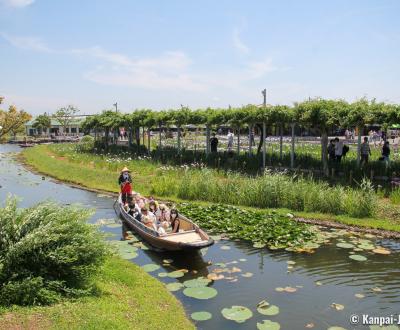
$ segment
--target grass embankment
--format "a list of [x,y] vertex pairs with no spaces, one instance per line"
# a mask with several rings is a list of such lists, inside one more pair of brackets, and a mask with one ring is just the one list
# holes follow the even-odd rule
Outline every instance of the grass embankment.
[[74,301],[68,301],[51,306],[35,307],[22,307],[0,308],[0,329],[168,329],[173,325],[174,329],[194,329],[193,325],[186,317],[182,306],[164,287],[162,283],[151,277],[137,266],[127,261],[114,257],[107,260],[96,281],[99,292],[97,296],[81,298]]
[[[134,189],[145,195],[155,194],[158,198],[168,198],[169,200],[180,201],[187,199],[209,201],[216,201],[203,196],[199,198],[185,193],[185,185],[182,178],[184,171],[163,167],[147,160],[139,160],[121,159],[110,155],[103,157],[90,154],[79,154],[72,152],[73,146],[53,145],[42,145],[24,151],[25,162],[41,172],[54,177],[60,180],[81,185],[86,187],[113,192],[117,192],[116,178],[121,167],[126,164],[133,170],[134,182]],[[315,212],[311,209],[298,209],[292,213],[299,217],[337,222],[355,226],[375,228],[394,231],[400,231],[400,224],[398,207],[390,204],[387,200],[379,199],[376,208],[374,216],[358,218],[343,214],[332,214]],[[341,190],[333,191],[331,196],[327,190],[322,191],[315,189],[315,196],[319,196],[319,191],[329,200],[323,201],[328,209],[331,202],[333,205],[343,198]],[[356,192],[349,192],[347,208],[357,207],[359,203],[368,207],[363,200],[356,200],[363,197]],[[220,178],[216,172],[212,175],[220,181],[214,187],[221,188],[224,180],[228,183],[228,179],[221,174]],[[279,205],[279,212],[290,212],[290,208]],[[306,201],[318,210],[318,201],[310,200]],[[307,182],[304,182],[303,191],[308,189]],[[292,192],[292,200],[296,200],[295,191]],[[262,200],[266,203],[270,202],[264,196]],[[286,184],[286,188],[290,190],[292,186]],[[202,178],[192,171],[197,178]],[[206,188],[208,182],[203,182]],[[240,202],[235,204],[243,206]],[[225,194],[220,195],[225,198]]]

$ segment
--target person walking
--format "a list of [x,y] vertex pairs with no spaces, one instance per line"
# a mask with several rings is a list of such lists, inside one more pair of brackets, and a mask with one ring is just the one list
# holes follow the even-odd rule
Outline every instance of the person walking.
[[386,164],[387,167],[389,163],[390,154],[390,150],[389,141],[386,141],[383,146],[382,149],[382,159]]
[[329,159],[330,161],[334,161],[335,159],[335,146],[334,142],[336,142],[332,139],[329,144],[327,148]]
[[369,157],[371,154],[371,150],[368,141],[368,137],[364,137],[364,141],[361,145],[360,148],[361,162],[361,166],[368,164]]
[[336,162],[340,163],[341,161],[342,156],[343,152],[343,143],[337,136],[335,139],[335,158]]
[[217,152],[218,144],[218,138],[217,138],[215,133],[213,133],[211,138],[210,141],[211,152],[215,153]]
[[228,137],[228,150],[231,151],[233,147],[234,135],[232,131],[230,130],[228,130],[227,139]]

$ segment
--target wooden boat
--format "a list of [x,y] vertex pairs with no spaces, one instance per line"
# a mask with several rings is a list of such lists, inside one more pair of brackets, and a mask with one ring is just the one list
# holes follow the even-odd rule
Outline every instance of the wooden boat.
[[154,230],[148,227],[128,214],[123,206],[120,196],[114,205],[114,209],[125,225],[130,229],[137,233],[141,238],[154,247],[161,250],[174,251],[189,251],[198,250],[210,246],[214,244],[214,240],[207,235],[202,229],[190,220],[181,214],[179,215],[180,225],[180,230],[184,230],[177,233],[168,233],[164,235],[160,235]]

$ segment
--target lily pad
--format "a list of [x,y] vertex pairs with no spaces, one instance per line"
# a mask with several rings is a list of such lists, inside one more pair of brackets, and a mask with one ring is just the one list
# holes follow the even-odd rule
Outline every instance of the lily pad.
[[241,274],[243,278],[244,277],[249,278],[253,276],[253,273],[249,272],[248,272]]
[[172,292],[175,291],[176,291],[180,290],[183,286],[183,284],[181,283],[175,282],[177,283],[173,282],[175,283],[168,283],[166,286],[167,289]]
[[271,316],[279,314],[279,307],[275,305],[268,305],[266,306],[261,306],[257,308],[257,311],[261,314]]
[[343,310],[344,309],[344,305],[339,304],[335,303],[333,303],[332,302],[331,307],[339,311]]
[[143,266],[142,265],[142,269],[147,272],[152,272],[157,270],[161,267],[155,264],[147,264]]
[[173,259],[165,259],[164,258],[163,263],[169,264],[173,262]]
[[281,292],[285,291],[286,290],[282,287],[278,287],[274,289],[276,290],[274,291]]
[[222,250],[230,250],[231,249],[230,246],[228,246],[224,245],[219,248]]
[[239,261],[244,262],[248,260],[245,258],[240,258]]
[[208,320],[212,318],[212,314],[208,312],[204,311],[199,311],[201,312],[195,312],[191,314],[191,318],[196,321],[203,321]]
[[184,289],[183,294],[189,297],[190,297],[203,300],[206,299],[210,299],[216,296],[218,292],[213,288],[208,287],[204,286],[205,287],[192,287]]
[[382,327],[375,325],[369,327],[370,329],[371,330],[399,330],[399,327],[395,325],[383,326]]
[[260,330],[280,330],[280,325],[279,323],[268,320],[264,320],[261,322],[257,322],[257,329]]
[[213,273],[211,273],[207,275],[207,279],[212,280],[214,281],[223,279],[225,276],[221,274]]
[[331,326],[333,327],[329,327],[328,330],[346,330],[348,329],[338,326]]
[[171,278],[178,278],[183,277],[185,273],[181,271],[177,270],[178,271],[174,271],[169,273],[168,274],[167,276]]
[[122,259],[126,259],[127,260],[136,258],[138,256],[137,252],[133,251],[120,251],[119,254]]
[[355,254],[354,255],[350,255],[349,258],[357,261],[365,261],[368,259],[364,256]]
[[254,248],[264,248],[266,245],[263,243],[259,242],[255,242],[253,245]]
[[336,246],[340,248],[350,249],[354,248],[354,245],[349,243],[337,243]]
[[185,281],[184,280],[183,285],[188,288],[195,287],[203,287],[208,285],[211,281],[210,279],[202,277],[201,277],[194,279]]
[[377,253],[375,254],[387,255],[391,254],[390,250],[383,248],[375,248],[377,249],[373,249],[372,252]]
[[167,275],[169,274],[165,272],[161,272],[157,274],[159,275],[158,276],[162,278],[165,277],[169,276]]
[[356,298],[361,299],[365,297],[365,295],[360,293],[356,293],[355,296]]
[[242,306],[233,306],[230,308],[224,308],[221,312],[222,314],[226,319],[234,321],[238,323],[242,323],[251,318],[253,315],[252,311],[246,307]]

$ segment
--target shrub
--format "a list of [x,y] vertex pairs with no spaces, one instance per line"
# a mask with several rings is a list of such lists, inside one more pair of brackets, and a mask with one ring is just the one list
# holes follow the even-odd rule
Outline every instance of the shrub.
[[54,303],[65,297],[71,298],[94,293],[93,277],[107,254],[107,249],[101,235],[94,226],[86,223],[91,211],[70,207],[64,207],[50,202],[42,203],[28,209],[18,209],[16,199],[8,199],[4,208],[0,209],[0,305],[7,305],[15,304],[24,305],[38,305]]
[[95,141],[93,137],[90,135],[85,135],[79,142],[77,145],[77,150],[81,152],[88,152],[92,150],[93,150]]

